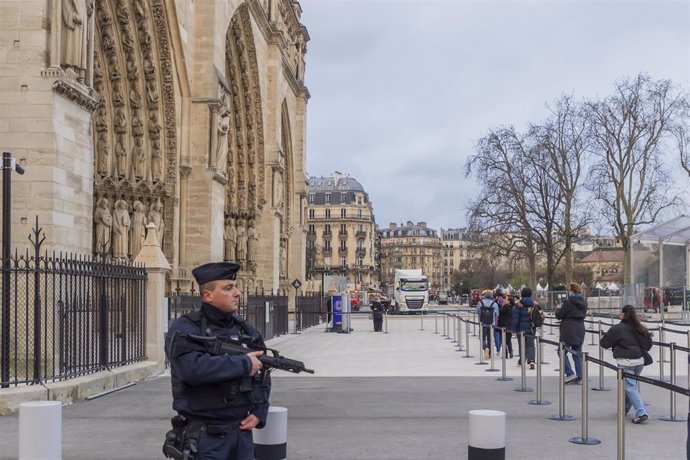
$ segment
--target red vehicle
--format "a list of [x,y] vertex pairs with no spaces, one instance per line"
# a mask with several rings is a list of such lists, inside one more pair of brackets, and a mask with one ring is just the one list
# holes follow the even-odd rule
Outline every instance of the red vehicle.
[[667,311],[669,305],[683,305],[684,301],[683,297],[686,297],[685,302],[688,302],[690,291],[686,291],[683,287],[665,287],[661,289],[657,287],[647,287],[645,290],[643,303],[645,311],[650,311],[659,312],[662,301],[662,292],[663,294],[663,299],[664,311]]
[[470,293],[470,307],[475,307],[477,303],[481,300],[481,289],[472,289]]

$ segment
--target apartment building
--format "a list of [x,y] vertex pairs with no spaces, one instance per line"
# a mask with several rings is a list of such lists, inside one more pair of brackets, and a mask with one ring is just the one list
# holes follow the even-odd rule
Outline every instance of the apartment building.
[[437,289],[444,287],[442,272],[442,242],[437,230],[429,228],[425,222],[413,223],[409,221],[404,225],[391,222],[387,228],[379,230],[380,246],[381,280],[382,285],[389,287],[393,285],[395,269],[408,269],[421,268],[424,275],[428,276],[430,288]]
[[355,178],[335,172],[329,177],[310,177],[308,181],[307,236],[306,252],[307,276],[318,282],[322,279],[322,275],[344,275],[353,288],[364,288],[378,286],[378,277],[376,273],[376,256],[375,252],[376,226],[372,204],[363,186]]

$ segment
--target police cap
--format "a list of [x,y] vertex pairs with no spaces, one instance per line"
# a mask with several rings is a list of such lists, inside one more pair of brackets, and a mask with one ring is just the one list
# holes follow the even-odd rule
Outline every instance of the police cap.
[[200,287],[211,281],[224,280],[235,280],[237,272],[240,268],[239,264],[231,262],[213,262],[211,263],[203,264],[191,271]]

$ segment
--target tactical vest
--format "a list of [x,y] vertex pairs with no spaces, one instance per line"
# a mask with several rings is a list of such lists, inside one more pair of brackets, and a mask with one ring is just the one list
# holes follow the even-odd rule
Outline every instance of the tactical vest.
[[[264,388],[262,382],[262,373],[260,372],[253,377],[246,376],[227,382],[197,385],[193,386],[171,376],[173,399],[179,398],[188,400],[189,408],[194,411],[203,411],[227,408],[249,406],[265,402]],[[201,310],[197,310],[184,316],[194,323],[200,329],[200,335],[208,336],[207,321]],[[243,320],[235,318],[235,327],[223,330],[231,335],[250,334],[248,324]]]

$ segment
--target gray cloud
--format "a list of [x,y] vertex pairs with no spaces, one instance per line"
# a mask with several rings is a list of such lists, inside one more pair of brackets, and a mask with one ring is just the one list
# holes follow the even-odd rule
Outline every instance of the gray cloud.
[[309,31],[306,82],[312,95],[308,105],[307,170],[311,175],[327,175],[335,169],[355,176],[370,194],[378,224],[384,226],[389,222],[426,221],[434,228],[463,226],[465,205],[474,193],[476,182],[463,176],[463,165],[478,139],[496,125],[513,125],[520,129],[545,117],[547,104],[566,92],[582,98],[610,94],[616,79],[646,71],[654,78],[668,78],[690,89],[690,3],[678,1],[380,1],[344,1],[302,0],[303,20]]

